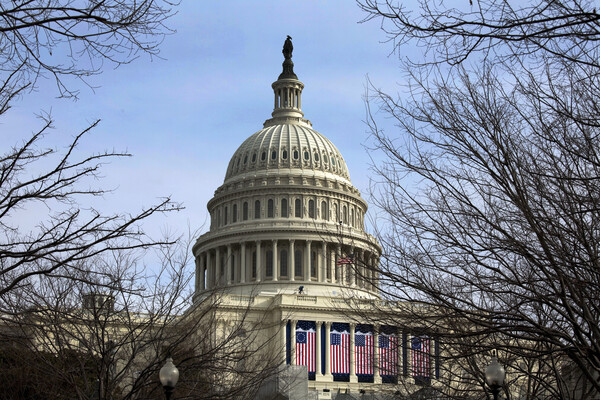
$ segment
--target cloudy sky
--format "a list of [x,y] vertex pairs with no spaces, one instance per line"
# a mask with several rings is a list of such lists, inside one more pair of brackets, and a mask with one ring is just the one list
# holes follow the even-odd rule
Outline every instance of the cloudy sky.
[[286,35],[293,36],[295,72],[305,85],[302,103],[303,111],[315,129],[328,137],[344,155],[354,184],[368,201],[369,157],[363,146],[367,140],[364,99],[367,75],[376,85],[393,90],[402,90],[402,78],[397,55],[393,54],[377,21],[359,23],[366,15],[351,1],[198,1],[184,0],[169,25],[178,32],[166,38],[161,48],[162,59],[151,60],[144,56],[127,65],[114,69],[107,65],[102,74],[89,80],[94,90],[73,81],[81,91],[78,102],[55,98],[57,92],[50,81],[40,82],[38,91],[24,96],[15,103],[0,125],[7,147],[17,142],[41,126],[34,114],[44,111],[52,113],[56,128],[47,139],[47,145],[58,147],[94,120],[101,119],[101,123],[81,146],[81,151],[98,152],[106,149],[127,150],[135,157],[116,161],[105,167],[102,186],[116,188],[114,193],[105,197],[98,206],[105,211],[134,212],[157,201],[160,196],[171,196],[186,207],[183,212],[155,219],[149,229],[154,232],[166,229],[184,232],[189,228],[206,230],[206,204],[223,180],[228,161],[239,145],[249,136],[260,129],[273,110],[273,94],[270,85],[281,72],[282,46]]

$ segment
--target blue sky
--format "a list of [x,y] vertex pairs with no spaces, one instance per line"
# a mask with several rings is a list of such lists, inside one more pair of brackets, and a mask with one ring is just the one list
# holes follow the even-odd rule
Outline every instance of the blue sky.
[[185,211],[155,219],[147,227],[152,233],[167,229],[178,232],[201,229],[207,218],[206,204],[223,180],[230,157],[246,138],[260,129],[273,110],[273,94],[270,85],[281,72],[282,46],[286,35],[293,36],[295,72],[305,85],[302,103],[303,111],[315,129],[328,137],[344,155],[354,184],[368,201],[369,157],[362,145],[367,141],[364,99],[367,73],[374,84],[393,90],[402,90],[402,76],[397,55],[390,55],[392,48],[376,21],[360,24],[363,14],[353,1],[184,1],[169,25],[178,32],[167,37],[161,48],[161,59],[152,60],[145,56],[115,69],[106,64],[103,73],[90,79],[93,90],[76,81],[70,84],[82,90],[78,101],[56,99],[57,92],[50,81],[41,81],[37,92],[24,95],[1,120],[0,130],[10,141],[4,145],[15,143],[41,126],[33,114],[41,111],[52,112],[56,129],[47,139],[47,145],[59,147],[95,119],[102,119],[101,123],[80,147],[82,151],[97,152],[107,149],[127,150],[133,154],[133,158],[118,160],[105,167],[101,186],[117,189],[94,205],[106,212],[132,212],[156,202],[159,197],[169,195],[186,207]]

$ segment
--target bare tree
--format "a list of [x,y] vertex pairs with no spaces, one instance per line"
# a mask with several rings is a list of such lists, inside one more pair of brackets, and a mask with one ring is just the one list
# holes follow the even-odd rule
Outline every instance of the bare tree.
[[[493,347],[514,375],[521,374],[529,380],[526,398],[568,398],[580,396],[564,380],[564,368],[574,369],[591,390],[600,391],[600,299],[597,288],[600,282],[599,255],[599,134],[598,15],[592,2],[533,1],[521,6],[493,0],[448,6],[443,2],[418,2],[419,11],[388,2],[362,1],[368,19],[378,19],[400,54],[408,44],[425,45],[424,57],[404,60],[409,86],[408,96],[393,96],[371,84],[368,96],[368,120],[375,150],[384,156],[374,167],[377,178],[373,192],[383,220],[378,237],[384,249],[382,264],[382,292],[391,299],[416,301],[465,323],[454,324],[449,343],[461,336],[469,338],[470,354],[488,354]],[[429,328],[445,335],[448,319],[428,321]],[[398,131],[392,133],[378,115],[392,117]]]
[[[124,214],[104,215],[86,203],[92,197],[105,195],[108,191],[95,184],[103,164],[130,154],[114,151],[81,155],[76,148],[100,121],[95,121],[76,135],[62,152],[44,143],[53,125],[52,117],[46,116],[38,132],[25,135],[23,142],[1,152],[0,161],[0,224],[2,231],[0,242],[0,302],[21,286],[30,284],[36,275],[64,277],[86,265],[85,261],[104,252],[162,244],[144,235],[139,226],[141,222],[154,214],[179,209],[169,198],[160,199],[157,204],[132,215]],[[48,77],[54,78],[60,96],[76,97],[77,91],[66,77],[84,78],[100,72],[105,61],[116,65],[130,62],[142,53],[157,56],[162,37],[171,32],[165,25],[175,3],[168,1],[105,1],[81,2],[66,0],[9,1],[0,5],[0,116],[7,110],[18,95],[34,89],[38,79]],[[26,225],[23,216],[33,211],[39,212],[40,222],[32,227]]]

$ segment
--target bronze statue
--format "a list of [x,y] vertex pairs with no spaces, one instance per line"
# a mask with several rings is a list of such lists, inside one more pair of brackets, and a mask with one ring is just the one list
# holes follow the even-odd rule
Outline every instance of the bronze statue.
[[292,59],[293,45],[291,41],[293,39],[288,34],[284,44],[282,52],[286,60],[287,59]]

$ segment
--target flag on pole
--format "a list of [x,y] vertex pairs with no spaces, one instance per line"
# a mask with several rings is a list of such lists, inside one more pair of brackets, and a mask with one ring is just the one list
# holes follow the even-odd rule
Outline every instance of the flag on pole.
[[419,377],[430,378],[430,338],[426,336],[413,336],[411,343],[411,349],[412,375],[415,377]]
[[358,375],[373,375],[374,341],[372,326],[362,326],[358,325],[355,334],[355,373]]
[[398,376],[398,339],[396,334],[391,334],[381,333],[379,337],[379,354],[380,376]]
[[307,366],[309,373],[314,373],[316,370],[316,364],[315,360],[316,356],[315,351],[315,342],[316,327],[315,322],[309,321],[298,321],[296,325],[296,330],[295,334],[296,336],[296,365]]
[[331,373],[334,374],[350,374],[349,361],[350,339],[349,324],[345,323],[332,323],[330,338],[330,351]]
[[354,254],[350,254],[345,257],[341,257],[337,259],[336,264],[337,265],[346,265],[353,264],[354,262]]

